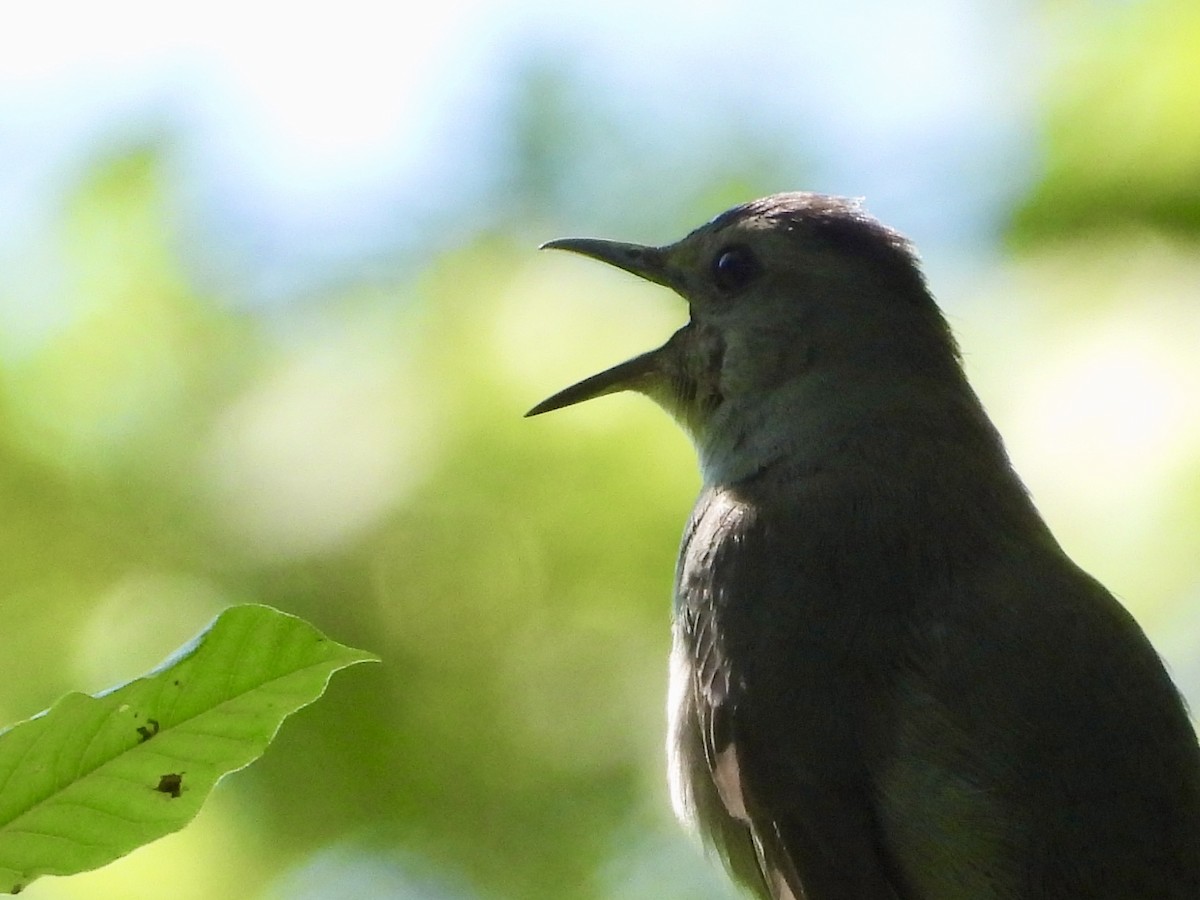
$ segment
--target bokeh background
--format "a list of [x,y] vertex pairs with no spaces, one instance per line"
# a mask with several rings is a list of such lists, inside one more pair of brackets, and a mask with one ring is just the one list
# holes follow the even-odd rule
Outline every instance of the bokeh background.
[[21,720],[72,688],[93,691],[142,673],[231,602],[269,602],[385,660],[338,676],[325,700],[291,719],[263,760],[223,782],[195,824],[95,874],[36,882],[26,893],[37,900],[428,898],[730,899],[730,890],[671,821],[661,765],[670,584],[677,540],[698,482],[690,447],[668,419],[639,397],[615,397],[533,421],[520,414],[550,391],[660,342],[685,319],[683,304],[664,291],[577,258],[534,252],[540,240],[573,233],[666,243],[737,201],[800,187],[856,196],[919,243],[934,288],[960,336],[970,373],[1044,513],[1071,554],[1123,598],[1151,634],[1193,704],[1200,704],[1200,8],[1192,0],[777,3],[445,0],[436,4],[112,3],[23,4],[5,12],[0,44],[0,621],[4,650],[0,720]]

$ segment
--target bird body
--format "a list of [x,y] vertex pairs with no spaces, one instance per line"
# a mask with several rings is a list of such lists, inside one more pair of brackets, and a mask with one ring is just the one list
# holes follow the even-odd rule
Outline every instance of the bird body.
[[689,301],[692,320],[663,346],[554,395],[535,414],[622,388],[640,390],[674,414],[696,443],[704,484],[683,538],[676,576],[668,719],[669,774],[676,813],[720,855],[734,878],[764,900],[1193,900],[1200,897],[1200,749],[1179,694],[1137,623],[1107,591],[1068,559],[1038,514],[961,368],[956,346],[904,239],[848,201],[811,194],[784,194],[737,207],[664,249],[575,238],[549,244],[602,259],[675,289]]

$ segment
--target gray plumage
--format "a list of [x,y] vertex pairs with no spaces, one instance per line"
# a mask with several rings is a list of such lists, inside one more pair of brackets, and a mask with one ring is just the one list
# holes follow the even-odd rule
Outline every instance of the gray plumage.
[[1197,900],[1200,896],[1200,749],[1180,697],[1139,626],[1109,593],[1067,558],[1037,513],[964,374],[951,333],[926,287],[910,245],[850,201],[810,194],[783,194],[731,209],[676,244],[658,248],[580,238],[547,245],[590,255],[675,289],[689,302],[692,320],[663,346],[557,394],[531,411],[539,413],[617,390],[636,389],[655,399],[688,429],[698,449],[705,484],[683,538],[676,579],[668,745],[675,810],[721,856],[734,878],[764,900]]

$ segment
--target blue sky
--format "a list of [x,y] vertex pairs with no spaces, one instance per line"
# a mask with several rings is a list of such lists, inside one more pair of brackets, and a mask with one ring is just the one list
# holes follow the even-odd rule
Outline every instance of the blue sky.
[[[11,17],[0,41],[0,201],[8,210],[0,235],[9,252],[32,240],[87,162],[114,145],[165,130],[171,135],[172,165],[184,211],[218,256],[231,246],[282,273],[355,258],[382,232],[399,243],[419,238],[381,225],[447,222],[503,177],[503,118],[520,68],[543,59],[564,67],[596,97],[596,105],[636,135],[639,158],[670,168],[688,146],[715,140],[731,125],[766,134],[772,156],[801,160],[819,183],[779,185],[866,196],[874,212],[905,229],[924,247],[942,244],[967,252],[985,251],[1009,202],[1033,174],[1040,40],[1024,6],[952,0],[826,4],[701,2],[571,4],[545,1],[452,0],[420,7],[353,0],[313,9],[268,3],[164,4],[120,0],[104,4],[27,4]],[[607,174],[600,165],[588,189],[604,196]]]

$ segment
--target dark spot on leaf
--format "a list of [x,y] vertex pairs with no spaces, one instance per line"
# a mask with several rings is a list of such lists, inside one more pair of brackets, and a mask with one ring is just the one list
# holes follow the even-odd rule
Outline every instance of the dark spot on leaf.
[[161,728],[158,720],[148,717],[146,726],[140,726],[136,729],[140,737],[140,742],[145,742],[157,734]]
[[155,790],[168,794],[173,798],[180,798],[182,790],[183,773],[169,773],[160,776],[160,780]]

